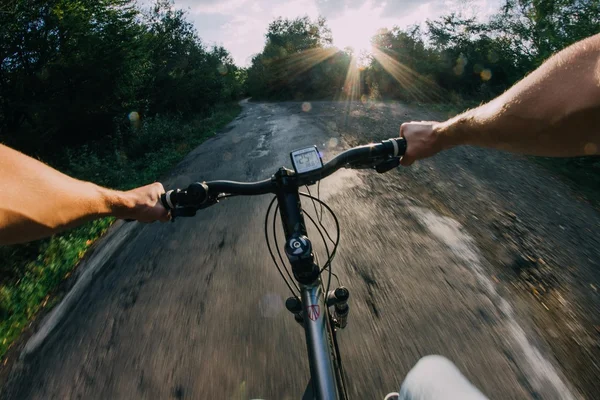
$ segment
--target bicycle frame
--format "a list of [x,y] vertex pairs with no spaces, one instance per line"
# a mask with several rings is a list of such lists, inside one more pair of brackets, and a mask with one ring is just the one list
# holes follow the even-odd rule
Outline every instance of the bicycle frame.
[[328,331],[329,317],[326,307],[325,296],[323,292],[320,278],[314,285],[301,285],[301,296],[303,308],[303,315],[307,316],[315,315],[315,310],[319,310],[315,319],[311,318],[304,318],[304,326],[310,371],[313,395],[318,399],[338,399],[339,395],[332,357],[333,351],[333,343]]
[[[314,262],[312,247],[308,238],[297,185],[293,177],[287,177],[286,170],[281,169],[275,176],[278,182],[278,190],[276,194],[286,240],[286,254],[292,266],[292,271],[300,286],[303,320],[311,378],[313,396],[319,400],[331,400],[340,398],[334,367],[334,356],[333,331],[328,331],[331,329],[327,304],[327,296],[324,292],[320,277],[320,268]],[[299,253],[307,253],[305,258],[299,259],[294,253]]]
[[[285,252],[300,290],[300,299],[295,295],[286,301],[286,307],[294,314],[297,321],[302,323],[305,333],[311,380],[304,396],[304,400],[348,400],[336,336],[336,328],[345,328],[349,309],[347,303],[349,293],[346,288],[340,287],[329,293],[324,292],[321,277],[321,267],[315,264],[311,243],[308,237],[300,200],[299,187],[312,184],[330,175],[341,168],[373,168],[381,174],[398,166],[400,158],[406,151],[406,139],[398,138],[352,148],[340,154],[316,170],[300,173],[282,167],[269,179],[256,182],[213,181],[192,183],[186,190],[175,189],[161,195],[161,201],[164,207],[171,212],[172,218],[194,216],[197,211],[217,203],[219,199],[233,195],[252,195],[275,194],[286,239]],[[265,233],[272,258],[289,288],[294,291],[281,271],[269,245],[267,229],[268,213],[273,202],[269,207],[265,224]],[[329,266],[338,244],[338,240],[325,266]],[[339,226],[333,212],[325,205],[332,213],[339,233]],[[329,311],[330,305],[334,307],[333,317]],[[323,204],[319,199],[312,198]]]

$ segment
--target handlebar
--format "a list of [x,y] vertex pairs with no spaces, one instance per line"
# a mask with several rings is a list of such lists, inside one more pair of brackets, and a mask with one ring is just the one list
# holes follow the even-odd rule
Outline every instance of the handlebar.
[[352,148],[341,153],[328,162],[319,170],[298,176],[299,186],[316,182],[332,174],[341,168],[374,168],[381,173],[386,172],[398,166],[399,164],[399,158],[406,152],[406,140],[402,138],[384,140],[380,143],[373,143]]
[[[400,158],[405,153],[407,144],[405,138],[395,138],[376,143],[369,144],[352,148],[341,153],[325,164],[318,170],[301,174],[297,174],[291,170],[283,168],[277,174],[283,173],[288,179],[287,183],[293,182],[295,186],[300,187],[308,184],[312,184],[332,174],[341,168],[373,168],[380,173],[386,172],[398,166]],[[175,189],[167,192],[161,196],[161,203],[171,212],[173,217],[180,216],[194,216],[196,211],[217,203],[219,199],[228,195],[260,195],[277,192],[281,186],[275,174],[269,179],[248,183],[220,180],[192,184],[185,190]]]

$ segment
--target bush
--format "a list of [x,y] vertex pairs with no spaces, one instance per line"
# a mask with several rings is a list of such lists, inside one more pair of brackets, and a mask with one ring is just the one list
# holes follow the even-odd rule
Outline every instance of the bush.
[[[180,117],[158,116],[146,119],[139,128],[129,127],[113,137],[104,149],[101,142],[91,143],[74,150],[67,151],[64,157],[65,171],[75,177],[115,188],[128,189],[153,182],[174,166],[191,150],[235,117],[242,109],[237,103],[215,108],[209,117],[184,120]],[[52,305],[52,293],[84,255],[89,246],[109,227],[114,219],[107,218],[91,222],[77,229],[43,240],[22,245],[0,247],[0,335],[0,358],[4,354],[13,341],[27,325],[29,320],[41,309]],[[127,140],[120,135],[135,135]]]

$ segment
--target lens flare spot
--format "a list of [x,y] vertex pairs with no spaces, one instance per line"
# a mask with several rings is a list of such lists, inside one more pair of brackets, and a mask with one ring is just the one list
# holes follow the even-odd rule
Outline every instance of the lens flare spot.
[[303,102],[301,107],[303,112],[307,112],[311,111],[312,107],[312,105],[308,102]]
[[140,119],[139,113],[135,111],[133,111],[128,114],[128,118],[130,121],[131,122],[138,122]]
[[329,148],[333,148],[337,146],[338,144],[338,139],[336,138],[330,138],[327,144]]
[[232,154],[229,152],[225,152],[223,155],[223,160],[226,161],[230,161],[232,158]]
[[596,144],[592,143],[587,143],[584,147],[584,153],[587,155],[594,155],[598,153],[598,148]]
[[456,64],[453,70],[456,75],[462,75],[464,71],[465,67],[468,63],[468,59],[462,54],[457,58]]
[[227,66],[223,65],[225,64],[221,64],[217,67],[217,71],[222,75],[226,75],[228,72]]
[[368,98],[364,93],[361,97],[361,101],[364,105],[366,102],[367,104]]
[[491,79],[492,75],[492,73],[490,69],[483,69],[480,74],[480,76],[483,81],[487,81]]

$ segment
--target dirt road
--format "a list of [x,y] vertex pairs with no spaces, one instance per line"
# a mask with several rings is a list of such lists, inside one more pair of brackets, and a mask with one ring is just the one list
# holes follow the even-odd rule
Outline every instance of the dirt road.
[[[600,390],[598,375],[600,300],[600,213],[575,196],[566,185],[525,159],[479,149],[456,149],[410,168],[379,175],[371,171],[343,171],[321,182],[322,196],[339,216],[343,235],[333,271],[351,292],[350,324],[339,336],[352,399],[380,399],[397,388],[412,365],[425,354],[442,354],[454,361],[470,380],[492,399],[539,399],[597,398]],[[300,399],[309,376],[302,331],[283,306],[288,293],[268,255],[263,236],[263,219],[270,196],[228,199],[190,219],[181,219],[173,224],[138,226],[69,316],[37,352],[18,365],[2,396],[11,399],[134,399],[138,398],[241,399]],[[165,187],[182,187],[196,180],[227,179],[248,181],[266,178],[281,165],[289,165],[288,152],[306,145],[318,144],[326,160],[350,145],[395,136],[401,121],[433,118],[422,110],[397,104],[370,105],[322,102],[318,103],[245,103],[243,112],[229,127],[192,152],[165,181]]]

